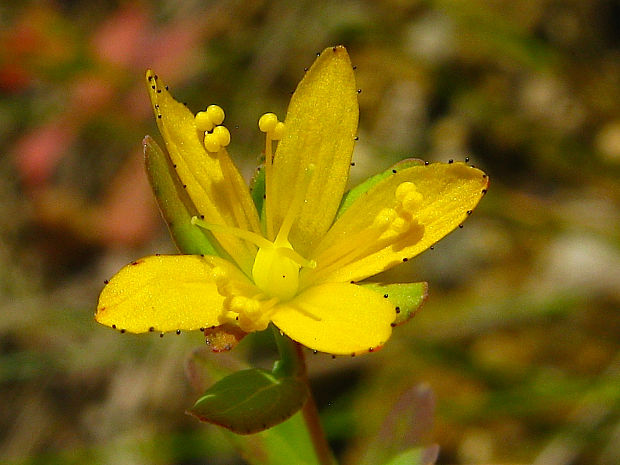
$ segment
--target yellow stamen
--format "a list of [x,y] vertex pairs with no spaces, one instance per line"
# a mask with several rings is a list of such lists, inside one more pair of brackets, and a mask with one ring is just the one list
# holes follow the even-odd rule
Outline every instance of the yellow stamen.
[[273,247],[273,243],[256,233],[246,230],[229,226],[211,223],[209,223],[195,216],[191,220],[191,224],[207,230],[229,234],[240,238],[254,244],[259,247]]
[[285,128],[284,123],[278,121],[277,116],[273,113],[266,113],[259,118],[258,126],[260,130],[266,134],[265,149],[265,169],[266,201],[265,211],[266,213],[266,222],[267,236],[270,240],[274,237],[272,211],[271,205],[273,201],[272,196],[272,172],[273,160],[272,141],[281,139]]
[[229,130],[225,126],[219,125],[213,129],[213,134],[217,139],[221,147],[225,147],[229,145],[231,138]]
[[415,213],[423,205],[423,196],[417,190],[415,185],[411,182],[404,182],[398,185],[394,193],[394,208],[384,208],[378,212],[371,226],[356,233],[348,240],[347,247],[331,248],[320,252],[320,274],[324,274],[358,258],[377,252],[392,243],[399,238],[414,231],[417,226],[415,219]]
[[197,113],[194,119],[196,127],[200,132],[204,132],[204,136],[203,143],[206,150],[211,153],[217,153],[221,148],[229,145],[230,141],[230,133],[227,128],[221,125],[225,118],[224,110],[220,107],[216,105],[209,105],[206,110]]
[[225,114],[222,108],[217,105],[209,105],[206,110],[206,112],[211,122],[215,125],[221,125],[225,118]]

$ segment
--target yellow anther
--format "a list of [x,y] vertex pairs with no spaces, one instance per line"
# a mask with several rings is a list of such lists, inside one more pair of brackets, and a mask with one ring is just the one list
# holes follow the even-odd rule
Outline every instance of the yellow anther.
[[214,282],[217,284],[227,281],[227,275],[225,271],[220,267],[215,267],[210,270],[210,275]]
[[273,140],[281,140],[284,134],[285,126],[283,122],[278,121],[275,127],[271,133],[270,135]]
[[378,214],[375,218],[373,222],[373,228],[385,229],[388,226],[393,223],[393,222],[398,216],[395,210],[390,208],[383,208]]
[[405,211],[411,212],[415,210],[419,209],[422,204],[423,198],[422,194],[416,191],[408,192],[401,201],[402,207]]
[[217,105],[209,105],[206,110],[208,116],[210,121],[215,125],[219,125],[223,122],[225,118],[225,114],[223,109]]
[[254,299],[249,298],[242,296],[235,296],[230,299],[229,304],[229,309],[234,312],[239,314],[246,313],[250,316],[256,316],[260,311],[260,302]]
[[195,120],[196,128],[200,131],[207,132],[205,131],[210,131],[213,129],[214,125],[206,111],[200,111],[195,116]]
[[411,223],[409,220],[401,216],[395,218],[393,222],[391,223],[390,228],[394,231],[399,234],[406,232],[410,229]]
[[211,133],[206,133],[204,139],[204,145],[206,149],[208,152],[217,153],[221,147],[220,142],[218,138],[215,134]]
[[260,117],[258,122],[259,128],[262,132],[269,133],[273,131],[278,123],[278,117],[273,113],[265,113]]
[[221,147],[225,147],[229,145],[231,138],[229,130],[224,126],[218,125],[213,130],[213,135],[215,135]]
[[395,192],[396,199],[399,201],[402,201],[406,195],[412,192],[416,192],[416,188],[414,183],[410,182],[404,182],[400,184],[399,184]]

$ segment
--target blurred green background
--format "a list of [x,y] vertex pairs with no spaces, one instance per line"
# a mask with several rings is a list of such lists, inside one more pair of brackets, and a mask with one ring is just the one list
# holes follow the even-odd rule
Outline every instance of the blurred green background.
[[[141,162],[141,139],[148,133],[159,138],[143,84],[144,69],[151,67],[170,84],[173,94],[196,112],[212,102],[225,108],[233,140],[229,151],[249,177],[264,144],[255,121],[265,111],[274,111],[283,119],[288,98],[317,52],[330,45],[345,44],[356,67],[361,109],[360,133],[351,174],[354,183],[400,159],[413,156],[433,161],[469,158],[492,178],[489,192],[467,223],[435,247],[389,274],[390,279],[430,282],[430,296],[423,310],[379,352],[354,359],[309,355],[310,371],[328,436],[344,463],[356,464],[397,397],[419,383],[429,393],[417,434],[422,444],[440,444],[439,464],[465,464],[610,465],[620,463],[620,36],[620,4],[613,0],[259,1],[246,0],[120,1],[65,1],[2,2],[0,11],[0,460],[4,464],[235,464],[240,459],[217,431],[183,414],[196,397],[184,375],[184,362],[191,349],[205,345],[201,334],[125,336],[96,324],[92,317],[102,282],[130,260],[149,254],[174,251],[147,184]],[[260,340],[237,347],[237,355],[263,365]]]

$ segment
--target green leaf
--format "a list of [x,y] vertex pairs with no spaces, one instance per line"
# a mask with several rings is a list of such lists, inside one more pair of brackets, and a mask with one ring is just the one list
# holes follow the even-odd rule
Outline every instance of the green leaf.
[[219,255],[206,234],[199,228],[191,224],[191,218],[199,214],[183,187],[169,158],[150,136],[146,136],[143,141],[145,161],[147,175],[163,217],[167,224],[171,235],[181,253],[193,254]]
[[202,421],[219,425],[239,434],[249,434],[259,432],[278,424],[290,417],[302,407],[308,396],[307,386],[301,379],[293,377],[279,378],[269,371],[257,369],[247,369],[232,374],[222,379],[207,390],[204,394],[188,412]]
[[372,176],[354,188],[349,191],[344,195],[335,219],[337,219],[363,194],[367,192],[378,183],[391,175],[396,171],[404,169],[413,166],[424,164],[424,161],[417,159],[406,159],[399,162],[383,172]]
[[[251,435],[241,436],[225,429],[217,429],[238,451],[243,458],[251,465],[319,465],[313,446],[312,441],[301,414],[297,413],[283,422],[267,430]],[[188,379],[197,392],[203,392],[218,379],[231,374],[235,371],[248,368],[239,358],[228,353],[222,353],[215,356],[208,347],[202,347],[193,351],[186,361],[185,369]]]
[[416,448],[405,451],[399,454],[384,465],[431,465],[435,464],[438,454],[439,447],[435,446],[432,446],[428,448]]
[[396,283],[392,284],[370,283],[359,283],[363,286],[387,297],[397,308],[397,315],[394,325],[400,325],[406,322],[414,316],[427,298],[428,292],[428,284],[424,282],[416,283]]

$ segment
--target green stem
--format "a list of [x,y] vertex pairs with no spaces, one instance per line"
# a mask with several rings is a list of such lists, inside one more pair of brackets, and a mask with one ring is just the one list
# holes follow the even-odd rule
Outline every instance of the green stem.
[[312,442],[318,461],[320,465],[335,465],[336,463],[328,443],[323,429],[321,425],[318,411],[310,386],[306,366],[304,354],[300,345],[281,333],[277,328],[273,327],[275,340],[280,354],[280,359],[274,368],[274,375],[294,376],[298,377],[304,381],[308,388],[308,397],[302,409],[302,413],[307,430]]

